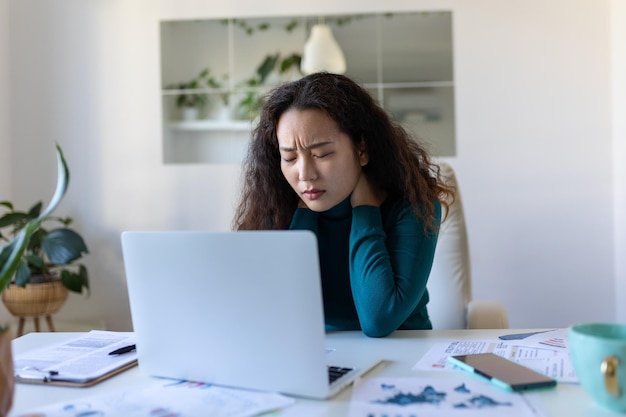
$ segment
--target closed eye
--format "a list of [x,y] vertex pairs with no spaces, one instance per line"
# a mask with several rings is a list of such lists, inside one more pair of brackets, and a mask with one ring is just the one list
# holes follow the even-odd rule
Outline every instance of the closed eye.
[[295,161],[297,156],[295,152],[281,152],[281,157],[282,161],[287,162],[291,162]]

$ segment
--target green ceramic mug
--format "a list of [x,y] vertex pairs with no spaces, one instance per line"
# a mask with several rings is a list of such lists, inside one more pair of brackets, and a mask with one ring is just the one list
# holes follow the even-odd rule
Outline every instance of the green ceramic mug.
[[581,385],[597,403],[611,410],[626,413],[626,325],[610,323],[588,323],[573,325],[569,330],[569,342],[572,362]]

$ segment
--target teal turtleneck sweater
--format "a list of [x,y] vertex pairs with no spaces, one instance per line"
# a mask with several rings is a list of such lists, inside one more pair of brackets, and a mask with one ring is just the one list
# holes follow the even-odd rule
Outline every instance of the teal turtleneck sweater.
[[[398,329],[432,329],[426,306],[429,300],[426,285],[432,264],[437,240],[437,232],[425,233],[423,225],[407,201],[401,200],[383,203],[381,207],[361,206],[352,208],[349,197],[341,203],[325,212],[318,213],[306,208],[297,208],[289,229],[310,230],[316,234],[318,241],[326,327],[327,331],[340,330],[361,330],[367,335],[373,337],[383,337]],[[441,206],[436,202],[436,222],[440,222]]]

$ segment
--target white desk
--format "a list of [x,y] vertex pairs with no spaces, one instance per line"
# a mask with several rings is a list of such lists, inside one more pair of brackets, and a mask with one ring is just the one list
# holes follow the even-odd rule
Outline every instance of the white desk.
[[[494,338],[500,335],[517,332],[516,330],[503,330],[412,331],[398,331],[386,338],[376,339],[366,337],[360,332],[340,332],[327,335],[328,346],[340,350],[349,349],[353,355],[370,359],[381,358],[385,361],[365,376],[460,378],[467,377],[453,372],[428,372],[411,370],[417,361],[439,340],[483,339]],[[13,408],[9,417],[17,417],[23,412],[38,406],[100,394],[142,384],[150,379],[136,367],[90,388],[67,388],[35,385],[17,384]],[[594,404],[593,400],[577,385],[559,384],[556,389],[537,392],[531,395],[532,401],[544,411],[546,416],[617,416]],[[318,401],[298,399],[295,406],[285,409],[284,416],[344,416],[348,415],[351,387],[329,401]],[[76,335],[72,333],[31,333],[13,341],[14,354],[51,343],[60,342]]]

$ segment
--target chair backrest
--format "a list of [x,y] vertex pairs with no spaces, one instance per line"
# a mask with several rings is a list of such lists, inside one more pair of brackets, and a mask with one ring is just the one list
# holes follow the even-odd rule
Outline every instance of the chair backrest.
[[434,329],[462,329],[467,328],[467,306],[471,299],[471,277],[468,241],[463,206],[459,186],[453,169],[448,163],[440,162],[441,173],[446,183],[454,187],[456,191],[456,197],[447,214],[443,213],[445,220],[440,227],[439,236],[432,267],[427,286],[430,299],[427,309]]

